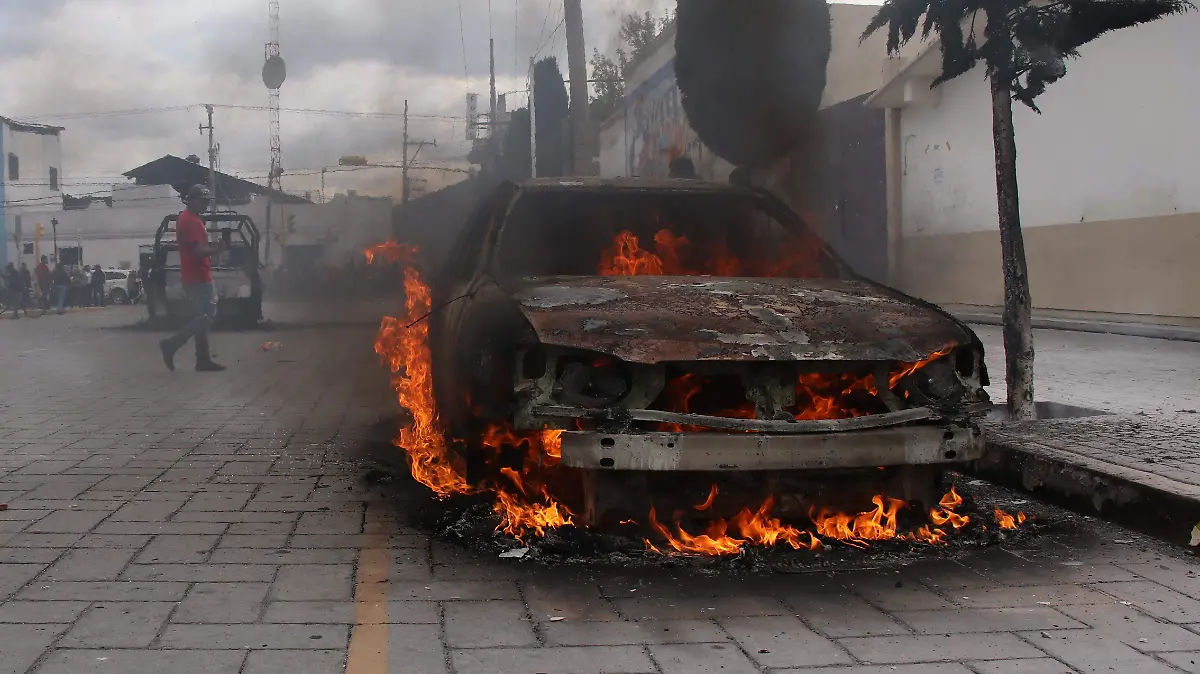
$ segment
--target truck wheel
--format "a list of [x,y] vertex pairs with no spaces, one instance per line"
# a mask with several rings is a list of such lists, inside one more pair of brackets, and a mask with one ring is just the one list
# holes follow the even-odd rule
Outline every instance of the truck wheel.
[[128,296],[125,290],[117,288],[110,293],[110,301],[115,304],[119,304],[123,305],[128,303]]

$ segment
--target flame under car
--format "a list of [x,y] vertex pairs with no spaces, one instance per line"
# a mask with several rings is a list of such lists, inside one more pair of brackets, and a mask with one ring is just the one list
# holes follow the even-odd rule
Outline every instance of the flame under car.
[[430,333],[435,397],[448,439],[466,463],[468,480],[505,468],[473,441],[499,425],[519,432],[562,431],[559,468],[585,475],[581,508],[587,520],[597,519],[597,481],[630,483],[649,475],[801,473],[817,483],[857,472],[882,472],[905,497],[921,495],[912,478],[981,457],[983,445],[976,422],[989,408],[982,344],[968,327],[939,308],[857,275],[786,206],[766,192],[694,181],[554,179],[504,185],[481,203],[464,230],[434,291]]

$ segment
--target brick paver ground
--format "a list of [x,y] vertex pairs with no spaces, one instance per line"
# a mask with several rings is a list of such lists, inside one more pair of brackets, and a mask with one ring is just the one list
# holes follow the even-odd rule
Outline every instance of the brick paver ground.
[[[103,327],[133,320],[135,310],[118,310],[1,324],[0,501],[10,506],[0,514],[0,673],[71,674],[145,672],[308,673],[351,672],[513,674],[815,672],[847,674],[1130,672],[1200,672],[1200,583],[1194,558],[1091,521],[1063,527],[1031,547],[993,548],[959,561],[934,557],[902,568],[732,577],[695,571],[573,567],[551,568],[478,556],[430,537],[410,521],[407,497],[367,487],[353,451],[366,427],[394,405],[370,351],[370,326],[293,324],[273,333],[222,333],[213,338],[220,359],[235,367],[220,376],[165,372],[154,349],[154,334]],[[262,340],[282,341],[282,351],[262,352]]]

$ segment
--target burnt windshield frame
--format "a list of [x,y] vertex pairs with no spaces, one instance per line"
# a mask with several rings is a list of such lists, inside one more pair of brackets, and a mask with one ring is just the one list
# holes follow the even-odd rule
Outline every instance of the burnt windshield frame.
[[489,258],[484,265],[495,279],[506,279],[563,276],[591,277],[600,276],[598,272],[563,274],[533,274],[511,273],[505,266],[505,245],[513,234],[514,225],[521,226],[522,207],[534,209],[546,206],[536,203],[540,200],[550,201],[553,209],[553,200],[569,198],[601,201],[626,202],[626,207],[640,200],[649,201],[658,198],[664,203],[674,200],[695,200],[688,206],[695,207],[697,202],[708,200],[741,203],[774,221],[788,237],[811,237],[820,243],[820,253],[823,257],[822,266],[828,268],[830,278],[854,277],[853,273],[832,250],[827,242],[781,201],[760,190],[748,191],[625,190],[604,188],[599,190],[582,191],[576,194],[557,190],[552,191],[522,190],[512,201],[505,216],[499,225],[494,244],[489,247]]

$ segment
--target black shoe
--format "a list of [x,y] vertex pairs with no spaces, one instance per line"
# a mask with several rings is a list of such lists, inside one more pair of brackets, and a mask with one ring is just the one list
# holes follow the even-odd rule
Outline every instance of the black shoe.
[[225,367],[210,360],[208,361],[197,363],[196,368],[196,372],[215,372],[226,371]]
[[175,371],[175,366],[173,360],[176,350],[167,340],[161,340],[159,343],[162,354],[163,360],[167,368],[171,371]]

